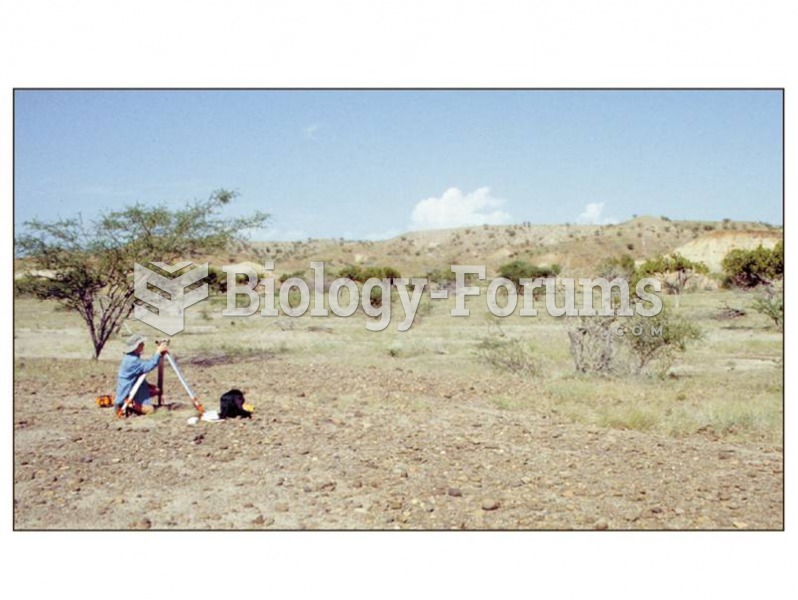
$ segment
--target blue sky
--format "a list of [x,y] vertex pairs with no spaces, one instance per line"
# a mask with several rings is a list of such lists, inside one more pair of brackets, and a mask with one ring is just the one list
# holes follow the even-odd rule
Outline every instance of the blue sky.
[[34,217],[47,220],[81,213],[85,218],[138,201],[176,206],[224,187],[241,193],[229,215],[265,210],[273,216],[271,229],[252,234],[253,239],[295,239],[316,238],[379,239],[411,230],[492,223],[602,223],[626,220],[635,214],[664,215],[674,219],[751,220],[782,224],[782,94],[777,91],[244,91],[17,91],[15,95],[15,227]]

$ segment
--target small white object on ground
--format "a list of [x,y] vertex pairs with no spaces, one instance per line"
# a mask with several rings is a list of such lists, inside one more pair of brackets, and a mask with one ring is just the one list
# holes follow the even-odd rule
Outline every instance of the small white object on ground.
[[202,414],[201,420],[204,421],[211,421],[211,422],[220,420],[218,412],[214,410],[208,410]]

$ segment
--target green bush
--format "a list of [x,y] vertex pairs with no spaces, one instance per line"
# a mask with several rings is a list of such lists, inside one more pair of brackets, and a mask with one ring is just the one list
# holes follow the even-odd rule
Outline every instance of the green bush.
[[38,297],[40,287],[45,284],[41,281],[45,278],[28,275],[24,275],[14,280],[14,295],[20,297]]
[[[658,315],[651,317],[642,317],[638,315],[630,319],[630,323],[626,325],[627,331],[623,338],[623,342],[629,350],[633,361],[632,368],[634,372],[641,372],[656,363],[656,372],[663,377],[672,364],[677,353],[685,353],[688,343],[702,339],[702,332],[695,324],[684,319],[670,315],[668,310],[664,305],[662,310]],[[636,335],[636,331],[640,331],[640,335]],[[628,334],[631,328],[632,334]]]
[[436,267],[426,273],[425,277],[429,280],[430,283],[435,283],[443,285],[455,282],[455,273],[450,269],[442,269]]
[[631,284],[636,271],[634,258],[627,254],[622,254],[621,256],[608,259],[601,264],[598,271],[598,276],[611,280],[619,277],[627,280]]
[[205,280],[208,284],[210,292],[222,293],[226,292],[226,273],[214,267],[210,266],[208,268],[208,274]]
[[370,266],[362,268],[356,265],[346,265],[338,271],[338,277],[347,278],[357,282],[364,282],[371,278],[384,279],[389,279],[392,284],[394,279],[401,278],[401,273],[395,268],[388,266]]
[[345,265],[339,270],[337,274],[339,278],[345,278],[349,279],[353,281],[366,281],[363,277],[363,273],[362,269],[358,266],[349,264],[350,265]]
[[691,279],[700,274],[706,274],[710,271],[704,263],[692,261],[678,254],[660,256],[645,261],[636,271],[636,279],[656,277],[663,281],[667,292],[677,295],[677,308],[679,303],[679,297],[686,288],[687,284]]
[[[227,273],[224,271],[211,266],[208,266],[208,274],[203,280],[208,284],[210,293],[226,293],[227,289]],[[236,275],[236,280],[237,284],[246,284],[248,281],[248,277],[244,274],[240,273]]]
[[744,288],[749,288],[768,284],[777,279],[783,278],[784,264],[784,256],[783,243],[779,241],[773,249],[767,249],[760,245],[754,250],[733,249],[723,258],[722,267],[726,276],[726,284]]
[[530,279],[555,277],[560,273],[561,269],[560,265],[544,266],[537,266],[522,260],[515,260],[500,267],[498,271],[499,276],[509,280],[520,290],[521,285],[519,280],[527,278]]
[[773,286],[768,286],[753,302],[752,307],[754,310],[772,320],[774,325],[779,330],[783,330],[784,318],[784,313],[783,290],[777,288]]
[[672,314],[664,305],[662,312],[652,317],[619,317],[615,316],[601,317],[579,317],[568,333],[570,341],[570,349],[577,371],[588,374],[615,375],[637,374],[647,372],[662,376],[666,374],[678,354],[686,351],[688,344],[702,338],[701,330],[692,323]]
[[380,267],[374,266],[366,267],[362,270],[362,277],[361,281],[363,282],[371,278],[383,279],[384,270]]
[[387,265],[386,267],[383,267],[382,278],[389,279],[392,285],[394,279],[398,279],[402,277],[401,273],[396,269]]

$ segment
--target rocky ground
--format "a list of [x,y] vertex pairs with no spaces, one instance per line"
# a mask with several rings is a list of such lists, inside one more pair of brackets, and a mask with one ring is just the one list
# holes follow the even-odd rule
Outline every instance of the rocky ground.
[[[489,399],[499,383],[489,378],[454,380],[393,368],[358,370],[334,364],[297,364],[277,357],[258,367],[252,379],[253,364],[211,364],[187,366],[208,408],[218,409],[218,396],[249,372],[247,400],[257,405],[253,419],[187,425],[193,409],[175,383],[165,405],[153,415],[122,420],[95,404],[96,394],[113,389],[116,365],[110,361],[93,364],[91,377],[84,374],[87,361],[20,359],[16,361],[14,412],[14,524],[16,529],[405,529],[783,529],[783,458],[780,448],[749,442],[732,443],[698,434],[684,438],[574,424],[530,407],[500,410]],[[533,388],[518,384],[516,395],[530,394]],[[91,383],[77,394],[77,380]]]

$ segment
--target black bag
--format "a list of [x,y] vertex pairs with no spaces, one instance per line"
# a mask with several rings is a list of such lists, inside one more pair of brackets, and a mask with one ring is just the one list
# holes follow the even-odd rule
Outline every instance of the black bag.
[[247,418],[251,418],[251,413],[243,408],[245,401],[243,393],[237,389],[232,389],[221,396],[220,401],[220,409],[219,416],[221,419],[241,417]]

